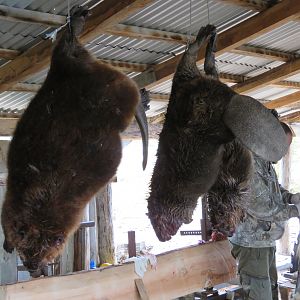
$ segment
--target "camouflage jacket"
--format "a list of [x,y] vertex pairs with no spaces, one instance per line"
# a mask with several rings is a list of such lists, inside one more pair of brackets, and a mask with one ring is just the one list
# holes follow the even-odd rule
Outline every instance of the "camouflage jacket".
[[246,215],[243,221],[237,227],[233,236],[229,238],[232,243],[245,247],[252,247],[256,248],[265,247],[272,247],[276,245],[275,241],[280,238],[284,232],[285,222],[292,217],[298,216],[298,210],[294,205],[290,204],[289,205],[292,194],[279,185],[277,177],[274,169],[272,163],[265,161],[254,155],[254,174],[250,184],[250,195],[249,202],[246,209]]

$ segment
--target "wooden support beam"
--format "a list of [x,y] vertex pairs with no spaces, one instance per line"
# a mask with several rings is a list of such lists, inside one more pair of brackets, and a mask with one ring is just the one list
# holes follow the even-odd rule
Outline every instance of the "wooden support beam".
[[[41,71],[49,65],[52,48],[52,41],[46,40],[29,49],[10,62],[0,68],[0,92],[7,90],[17,83],[23,81],[31,75],[40,71]],[[99,34],[104,32],[107,26],[111,26],[119,22],[128,16],[154,1],[155,0],[128,0],[124,1],[114,0],[105,0],[101,2],[91,10],[91,14],[86,23],[85,30],[80,39],[83,43],[87,42],[98,36]]]
[[13,86],[8,90],[12,91],[16,91],[29,92],[35,93],[40,89],[41,85],[39,84],[35,84],[21,83],[17,83],[17,84]]
[[267,108],[272,109],[281,108],[279,107],[289,106],[298,102],[300,102],[300,91],[298,92],[296,92],[271,101],[264,104]]
[[100,62],[110,65],[121,71],[126,72],[142,72],[151,67],[152,66],[148,64],[132,63],[123,61],[113,60],[103,59],[99,59]]
[[269,59],[277,61],[282,61],[286,62],[296,58],[297,57],[293,54],[279,51],[276,51],[259,47],[256,47],[248,45],[243,45],[235,49],[232,49],[230,52],[242,55],[251,56],[262,58]]
[[[148,298],[152,300],[172,299],[189,294],[205,287],[209,287],[225,282],[236,277],[236,263],[230,252],[229,241],[219,241],[185,248],[171,251],[157,256],[157,269],[148,267],[143,279],[144,286],[147,291]],[[67,299],[98,299],[139,300],[140,296],[136,288],[135,281],[139,277],[134,273],[134,263],[129,263],[119,266],[113,266],[100,270],[76,273],[72,275],[65,276],[51,277],[44,279],[39,279],[0,287],[0,298],[4,300],[9,300],[20,299],[25,300],[50,299],[54,300]]]
[[146,289],[142,279],[139,278],[134,280],[135,282],[135,284],[139,293],[140,297],[141,300],[150,300],[150,298],[149,297]]
[[[156,0],[129,0],[123,1],[109,0],[105,0],[94,8],[90,18],[87,21],[84,32],[80,40],[85,43],[93,39],[101,34],[106,32],[107,29],[119,23],[130,15],[131,15],[152,3]],[[93,16],[94,13],[98,17]]]
[[19,51],[10,49],[2,49],[1,47],[0,52],[0,58],[8,60],[11,60],[17,57],[20,53]]
[[62,16],[58,15],[23,9],[0,5],[0,19],[7,21],[16,22],[30,23],[34,24],[38,24],[51,27],[58,27],[66,23],[66,16]]
[[[119,24],[112,27],[113,28],[108,28],[106,31],[108,34],[115,35],[127,36],[132,38],[143,39],[158,40],[176,43],[185,44],[186,44],[190,37],[186,35],[178,33],[171,32],[154,29],[152,29],[141,27],[130,25]],[[192,40],[196,39],[192,36]]]
[[[217,56],[229,51],[249,42],[257,37],[270,31],[286,23],[299,17],[300,15],[300,1],[296,0],[286,0],[264,11],[229,29],[219,35],[217,47]],[[176,69],[178,63],[182,56],[182,54],[163,63],[157,65],[151,70],[147,70],[136,77],[136,81],[140,83],[140,87],[150,87],[171,78]],[[198,63],[204,63],[205,49],[202,49],[199,54],[198,59]]]
[[150,92],[150,96],[149,94],[151,100],[157,101],[168,102],[169,100],[170,95],[168,94],[163,94]]
[[283,122],[289,123],[294,122],[298,122],[300,119],[300,111],[296,111],[296,112],[291,113],[281,117],[280,116],[280,120]]
[[296,82],[288,81],[282,80],[284,81],[275,82],[271,84],[272,86],[277,87],[285,88],[300,89],[300,82]]
[[244,93],[263,87],[281,80],[287,77],[291,76],[300,72],[300,58],[296,58],[298,59],[293,60],[273,69],[262,74],[248,79],[244,82],[236,85],[232,88],[238,93]]

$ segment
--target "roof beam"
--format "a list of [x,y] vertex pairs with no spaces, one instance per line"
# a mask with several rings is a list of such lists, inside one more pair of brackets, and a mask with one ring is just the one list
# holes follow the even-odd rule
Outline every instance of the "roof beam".
[[276,87],[285,88],[300,89],[300,82],[287,81],[283,80],[283,81],[276,82],[271,84],[271,85]]
[[[52,41],[46,40],[29,49],[10,62],[0,68],[0,92],[7,90],[17,83],[25,80],[31,75],[41,71],[49,65],[52,48]],[[98,36],[100,32],[103,32],[107,26],[111,26],[147,5],[155,1],[153,0],[128,0],[124,1],[114,0],[105,0],[100,3],[91,10],[91,14],[86,23],[85,30],[80,40],[84,43]]]
[[39,84],[35,84],[21,83],[17,83],[17,84],[13,86],[8,90],[12,91],[27,92],[31,92],[35,93],[40,89],[41,85]]
[[148,68],[152,66],[148,64],[146,64],[132,63],[124,61],[113,60],[103,59],[97,59],[102,63],[107,64],[114,67],[119,70],[125,72],[142,72],[146,70]]
[[0,5],[0,19],[7,21],[18,22],[38,24],[46,26],[54,27],[58,27],[66,23],[66,18],[67,17],[58,15],[40,12],[27,10],[28,9],[23,9]]
[[170,94],[154,93],[152,92],[151,91],[149,95],[151,100],[162,102],[168,102],[169,100]]
[[[106,31],[108,34],[125,36],[133,38],[142,39],[158,40],[163,41],[177,43],[186,44],[190,37],[186,35],[184,34],[177,33],[148,28],[130,25],[119,24],[107,29]],[[191,37],[193,41],[196,37]]]
[[286,62],[291,60],[295,58],[295,55],[293,54],[277,51],[272,50],[259,47],[256,47],[248,45],[244,45],[230,51],[230,52],[242,55],[251,56],[268,59],[279,61],[283,61]]
[[294,122],[295,122],[299,121],[300,115],[300,111],[296,111],[296,112],[291,113],[281,117],[280,118],[281,121],[289,123]]
[[300,101],[300,91],[293,93],[283,97],[270,101],[265,104],[264,104],[267,108],[272,109],[281,108],[279,107],[289,106],[296,103]]
[[[286,0],[258,14],[219,34],[217,48],[218,50],[216,55],[220,55],[247,43],[255,38],[272,30],[300,16],[300,1],[296,0]],[[171,78],[176,69],[178,63],[182,56],[182,53],[180,55],[154,67],[153,70],[147,70],[141,74],[135,79],[141,84],[141,88],[145,86],[149,87],[153,86],[153,83],[161,82]],[[198,63],[204,63],[205,49],[202,49],[199,54],[198,59]]]
[[271,84],[293,75],[300,72],[300,58],[293,60],[271,70],[259,75],[248,79],[244,82],[236,85],[233,88],[236,92],[241,93],[245,93]]
[[[176,43],[185,44],[189,41],[195,41],[195,36],[190,36],[183,34],[165,31],[135,26],[130,25],[118,24],[113,27],[106,30],[107,33],[112,35],[127,36],[133,38],[140,39],[144,39],[157,40]],[[285,62],[295,58],[294,54],[278,51],[276,51],[259,47],[255,47],[250,45],[243,45],[235,49],[232,49],[230,52],[238,54],[268,59]]]
[[10,49],[2,49],[1,47],[0,52],[0,58],[8,60],[11,60],[17,57],[20,53],[19,51]]

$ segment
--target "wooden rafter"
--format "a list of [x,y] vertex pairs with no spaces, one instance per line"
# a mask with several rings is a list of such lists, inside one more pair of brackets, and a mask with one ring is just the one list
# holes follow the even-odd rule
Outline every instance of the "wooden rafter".
[[286,62],[291,60],[295,58],[295,55],[292,54],[279,51],[276,51],[259,47],[256,47],[248,45],[243,45],[235,49],[232,49],[230,52],[243,55],[263,58],[270,59],[277,61],[282,61]]
[[19,22],[39,24],[41,25],[53,27],[58,27],[66,23],[66,18],[67,17],[58,15],[40,12],[17,8],[1,5],[0,6],[0,19],[7,21]]
[[[286,23],[299,17],[300,15],[300,1],[296,0],[286,0],[256,15],[220,34],[219,36],[217,48],[218,50],[217,55],[220,55],[247,43],[255,38],[272,30]],[[141,86],[153,86],[153,85],[171,78],[182,55],[178,55],[178,56],[156,66],[151,70],[146,71],[139,75],[137,79]],[[205,54],[204,48],[199,54],[198,59],[198,63],[203,63]]]
[[11,60],[17,57],[20,53],[19,51],[10,49],[0,49],[0,58],[8,60]]
[[33,84],[23,83],[19,83],[10,88],[10,91],[16,91],[27,92],[31,92],[35,93],[40,89],[41,85],[39,84]]
[[147,64],[131,63],[123,61],[114,60],[102,59],[98,59],[103,63],[108,64],[112,66],[121,71],[126,72],[142,72],[151,67],[151,65]]
[[270,109],[274,109],[282,107],[291,105],[296,103],[300,101],[300,92],[296,92],[286,96],[276,99],[266,103],[265,106]]
[[294,122],[295,122],[299,121],[300,115],[300,111],[296,111],[296,112],[291,113],[281,117],[280,118],[281,121],[289,123]]
[[[189,40],[189,36],[183,34],[165,31],[154,29],[152,29],[141,27],[130,25],[119,24],[107,29],[106,32],[110,34],[115,35],[127,36],[132,38],[143,39],[158,40],[176,43],[187,44],[185,43]],[[194,37],[192,37],[192,40],[194,40]]]
[[150,95],[149,94],[151,100],[164,102],[168,102],[169,100],[169,96],[170,96],[169,94],[155,93],[151,92]]
[[283,80],[283,81],[276,82],[271,84],[273,86],[278,87],[285,88],[300,89],[300,82],[287,81]]
[[300,58],[293,60],[271,70],[257,76],[248,79],[244,82],[236,85],[232,88],[237,92],[240,93],[244,93],[257,89],[261,87],[266,86],[281,80],[289,76],[291,76],[300,72]]
[[[0,68],[0,92],[7,90],[15,84],[22,81],[31,75],[42,70],[49,65],[52,45],[51,41],[47,40],[41,42],[20,55],[12,61]],[[105,0],[100,3],[91,10],[91,15],[87,21],[84,32],[80,39],[84,43],[88,42],[99,35],[99,34],[104,32],[107,27],[110,27],[118,23],[129,15],[134,13],[155,0],[129,0],[125,1],[111,0]]]

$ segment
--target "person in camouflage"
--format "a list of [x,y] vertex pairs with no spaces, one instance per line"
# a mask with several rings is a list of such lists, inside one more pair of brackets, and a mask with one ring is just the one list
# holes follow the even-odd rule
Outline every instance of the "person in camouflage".
[[[240,276],[240,282],[244,291],[245,299],[262,300],[273,300],[278,299],[277,276],[277,271],[275,262],[276,240],[280,239],[283,234],[286,221],[290,218],[299,216],[300,206],[300,193],[292,194],[279,185],[276,174],[271,162],[266,161],[253,154],[254,166],[254,174],[250,184],[251,197],[244,220],[238,225],[233,235],[229,239],[232,244],[232,256],[237,259],[238,265],[238,272]],[[282,124],[288,137],[292,140],[292,133],[286,124]]]

